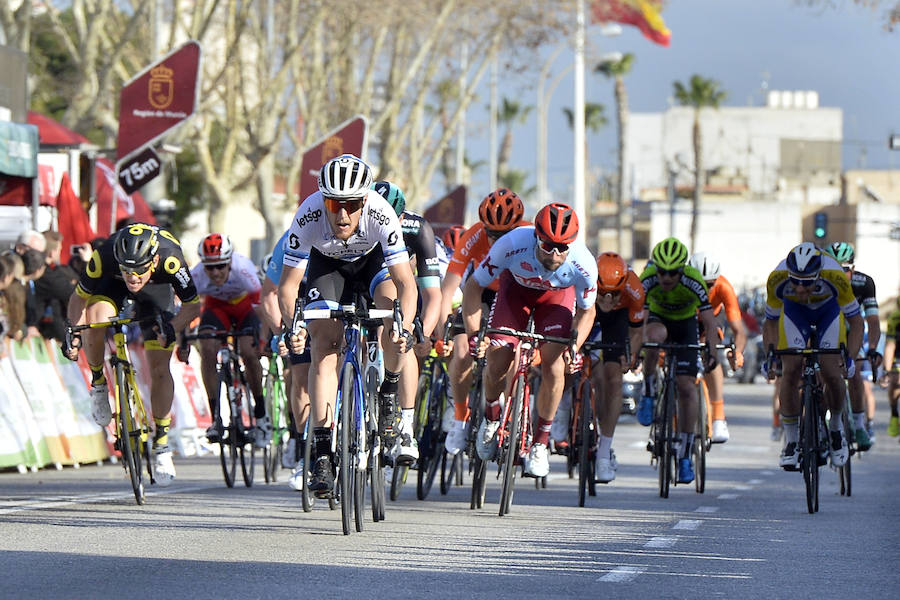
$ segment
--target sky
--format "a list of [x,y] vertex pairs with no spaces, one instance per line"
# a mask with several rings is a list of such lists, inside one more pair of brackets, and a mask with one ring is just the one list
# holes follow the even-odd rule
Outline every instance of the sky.
[[[900,152],[887,149],[887,138],[893,132],[900,132],[900,32],[888,33],[883,28],[883,10],[856,6],[849,0],[823,0],[817,8],[787,0],[670,0],[661,14],[673,35],[668,49],[644,38],[636,27],[624,26],[621,36],[603,37],[597,24],[588,28],[590,51],[597,55],[614,51],[635,53],[635,64],[626,79],[630,112],[663,112],[670,106],[674,80],[685,82],[694,74],[717,80],[728,94],[724,106],[766,105],[765,87],[771,90],[816,90],[822,107],[837,107],[843,110],[844,133],[843,168],[900,168]],[[548,176],[551,192],[563,191],[571,180],[573,136],[562,110],[573,103],[573,81],[571,76],[564,78],[552,97],[549,113]],[[599,134],[588,133],[589,155],[592,165],[599,165],[612,172],[615,168],[615,105],[612,81],[592,71],[592,61],[586,60],[586,101],[604,103],[610,122]],[[533,112],[527,123],[515,127],[512,167],[535,172],[536,121]],[[533,74],[521,77],[518,100],[536,106],[537,64]],[[486,167],[473,175],[473,195],[479,197],[488,184]],[[566,50],[555,60],[551,74],[565,69],[572,61],[572,53]],[[469,151],[477,160],[479,147],[487,149],[487,133],[482,141],[469,134]]]

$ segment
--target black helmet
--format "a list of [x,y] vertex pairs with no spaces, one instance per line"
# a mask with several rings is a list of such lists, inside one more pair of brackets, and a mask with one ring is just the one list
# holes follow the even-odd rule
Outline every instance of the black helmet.
[[156,228],[146,224],[138,223],[126,227],[118,232],[114,245],[114,256],[119,265],[129,268],[137,268],[148,265],[157,253],[159,244]]

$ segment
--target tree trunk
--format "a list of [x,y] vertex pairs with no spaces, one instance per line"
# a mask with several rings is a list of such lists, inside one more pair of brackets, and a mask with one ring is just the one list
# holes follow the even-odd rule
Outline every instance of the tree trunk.
[[695,181],[692,204],[690,235],[690,253],[696,252],[697,234],[699,227],[702,188],[704,183],[702,145],[702,139],[700,127],[699,107],[695,112],[693,128],[693,142],[695,170]]

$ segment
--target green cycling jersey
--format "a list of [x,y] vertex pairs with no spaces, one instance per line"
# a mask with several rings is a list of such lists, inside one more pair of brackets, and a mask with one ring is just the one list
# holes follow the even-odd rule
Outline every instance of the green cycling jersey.
[[700,272],[690,265],[685,265],[680,276],[678,284],[672,289],[667,291],[660,286],[658,273],[655,265],[649,264],[642,273],[641,278],[645,293],[645,305],[650,312],[663,318],[676,321],[688,319],[695,316],[697,312],[711,308],[708,288]]

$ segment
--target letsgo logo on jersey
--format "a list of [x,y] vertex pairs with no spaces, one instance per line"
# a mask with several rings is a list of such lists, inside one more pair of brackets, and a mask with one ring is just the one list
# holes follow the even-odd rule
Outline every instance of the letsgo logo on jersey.
[[300,216],[295,219],[299,226],[303,227],[309,223],[316,222],[321,218],[322,214],[322,210],[320,209],[313,210],[310,208],[308,208],[305,214]]
[[372,220],[382,226],[387,225],[391,220],[380,210],[374,209],[370,209],[369,215]]

